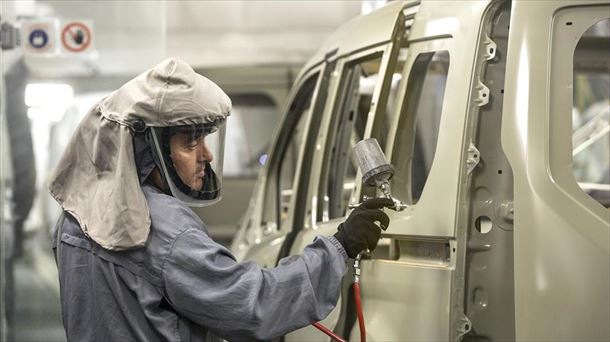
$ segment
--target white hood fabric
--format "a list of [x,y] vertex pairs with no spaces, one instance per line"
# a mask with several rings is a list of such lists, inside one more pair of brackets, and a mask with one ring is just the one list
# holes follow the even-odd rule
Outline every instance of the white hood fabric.
[[134,156],[133,136],[148,127],[160,127],[208,123],[226,119],[230,114],[231,102],[228,96],[213,82],[198,74],[186,63],[177,59],[168,59],[130,81],[94,106],[83,119],[73,135],[50,181],[49,189],[51,194],[64,210],[72,215],[78,222],[83,232],[101,246],[111,250],[124,250],[142,246],[147,242],[151,222],[148,205],[141,188]]

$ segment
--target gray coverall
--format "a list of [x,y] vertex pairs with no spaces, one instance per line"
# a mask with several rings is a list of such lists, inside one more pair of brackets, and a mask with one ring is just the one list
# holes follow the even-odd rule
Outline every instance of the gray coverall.
[[200,218],[180,201],[161,192],[145,182],[141,186],[149,205],[152,225],[145,247],[127,251],[111,251],[103,248],[85,236],[75,220],[67,214],[62,222],[61,243],[57,257],[60,270],[61,300],[64,327],[69,341],[204,341],[208,331],[230,341],[249,340],[268,340],[325,318],[336,304],[345,272],[347,257],[343,248],[334,237],[319,237],[298,256],[286,257],[277,268],[262,268],[251,262],[237,263],[229,250],[213,241]]

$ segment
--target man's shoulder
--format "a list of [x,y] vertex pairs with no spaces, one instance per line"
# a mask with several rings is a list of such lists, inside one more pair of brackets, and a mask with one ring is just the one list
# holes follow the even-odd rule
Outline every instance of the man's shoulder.
[[196,213],[181,201],[160,191],[152,186],[146,184],[141,186],[148,204],[151,220],[151,232],[154,234],[159,234],[164,236],[164,240],[167,239],[172,240],[183,232],[188,229],[195,229],[207,234],[207,230],[203,222]]
[[208,234],[203,222],[196,214],[181,201],[160,191],[151,185],[143,184],[142,188],[149,207],[151,222],[151,227],[149,236],[144,250],[145,254],[149,256],[150,265],[156,274],[161,274],[164,262],[170,254],[176,240],[187,231],[204,236]]

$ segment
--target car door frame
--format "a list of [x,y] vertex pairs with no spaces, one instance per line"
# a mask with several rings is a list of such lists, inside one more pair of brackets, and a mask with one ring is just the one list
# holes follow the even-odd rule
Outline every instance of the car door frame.
[[[293,195],[290,201],[288,216],[283,227],[277,227],[273,230],[267,228],[265,222],[263,222],[266,209],[265,199],[268,182],[276,179],[270,175],[281,161],[276,159],[284,156],[278,156],[282,147],[280,140],[287,138],[284,127],[291,124],[291,120],[299,120],[299,118],[292,118],[284,114],[280,123],[275,131],[272,141],[271,149],[268,155],[268,160],[259,173],[259,179],[255,188],[247,211],[244,215],[244,219],[240,224],[240,228],[232,246],[233,251],[239,260],[247,258],[258,262],[265,266],[273,266],[276,262],[278,253],[289,231],[294,213],[295,196]],[[304,137],[307,141],[314,111],[318,102],[318,94],[322,80],[322,76],[326,68],[326,64],[321,62],[312,66],[299,77],[292,88],[282,112],[287,113],[299,94],[301,90],[312,77],[317,77],[311,100],[310,108],[301,115],[307,115],[304,130]],[[292,185],[292,193],[295,194],[298,187],[298,180],[301,172],[302,156],[305,150],[306,144],[302,144],[299,149]]]
[[[372,126],[379,121],[374,119],[380,115],[376,113],[384,111],[398,52],[402,47],[402,40],[405,30],[404,26],[405,20],[404,15],[398,15],[397,24],[389,40],[354,52],[340,57],[337,63],[337,68],[335,75],[333,95],[328,101],[316,144],[316,150],[320,152],[313,161],[312,179],[318,180],[308,183],[305,206],[306,216],[303,217],[302,229],[298,230],[294,241],[291,247],[290,254],[299,254],[305,246],[311,243],[316,235],[332,235],[336,230],[338,225],[344,221],[349,211],[345,216],[322,222],[317,222],[317,207],[320,203],[319,192],[324,166],[325,153],[336,133],[328,131],[332,128],[331,123],[335,120],[343,100],[339,98],[347,68],[362,61],[373,59],[378,56],[382,56],[379,71],[379,79],[375,86],[365,128],[365,135],[372,130]],[[336,307],[322,323],[329,327],[338,327],[338,323],[345,319],[340,298]],[[319,332],[309,326],[285,336],[285,341],[309,339],[319,336]],[[356,179],[361,179],[359,170]],[[385,98],[380,101],[380,96]]]
[[[377,317],[371,322],[367,322],[368,331],[374,332],[369,337],[380,340],[390,340],[400,338],[431,340],[457,340],[472,327],[463,312],[463,277],[459,270],[464,266],[458,264],[465,247],[463,238],[458,246],[458,237],[465,236],[461,205],[468,182],[468,175],[466,165],[468,153],[468,138],[464,132],[472,104],[480,98],[476,87],[475,66],[481,52],[479,48],[484,15],[491,9],[490,2],[474,2],[467,10],[458,3],[447,4],[447,8],[421,5],[409,38],[408,55],[402,79],[408,79],[411,74],[411,67],[420,53],[447,50],[450,56],[450,62],[439,133],[433,165],[419,202],[402,212],[388,212],[391,218],[391,226],[382,236],[392,239],[391,254],[387,259],[365,260],[361,263],[363,294],[367,299],[364,304],[365,316]],[[386,153],[388,160],[392,160],[395,134],[401,115],[395,115],[387,142]],[[405,81],[398,93],[403,99],[409,84]],[[418,247],[414,244],[419,244],[423,251],[434,251],[439,253],[418,255]],[[466,27],[457,23],[472,22],[473,18],[480,23]],[[361,186],[353,199],[356,203],[362,191]],[[425,288],[414,290],[419,284],[426,284]],[[417,22],[420,17],[434,20]],[[401,111],[403,106],[400,102],[395,110]],[[387,293],[392,293],[390,306]],[[382,275],[392,274],[392,280]],[[469,67],[455,67],[465,64]],[[421,302],[422,306],[412,304]],[[413,290],[404,291],[405,287]]]

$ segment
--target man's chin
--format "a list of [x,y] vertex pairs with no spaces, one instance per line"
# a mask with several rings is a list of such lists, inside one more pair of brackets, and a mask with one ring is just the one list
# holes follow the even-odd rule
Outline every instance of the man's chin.
[[203,181],[202,180],[198,180],[193,182],[190,184],[191,189],[198,191],[201,191],[203,185]]

